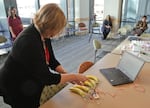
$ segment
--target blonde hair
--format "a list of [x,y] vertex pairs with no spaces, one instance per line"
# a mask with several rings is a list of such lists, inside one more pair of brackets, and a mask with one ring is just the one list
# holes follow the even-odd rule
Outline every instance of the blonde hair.
[[109,21],[111,21],[111,16],[109,15],[107,15],[105,19]]
[[40,32],[45,38],[50,36],[51,37],[53,37],[60,34],[63,30],[66,25],[66,20],[65,16],[63,12],[59,7],[57,4],[53,3],[50,3],[43,6],[43,7],[39,9],[37,13],[36,13],[34,18],[33,19],[34,25],[35,23],[38,28]]

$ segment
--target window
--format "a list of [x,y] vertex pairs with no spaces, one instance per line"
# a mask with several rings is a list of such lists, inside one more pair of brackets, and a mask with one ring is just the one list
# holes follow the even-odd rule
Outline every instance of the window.
[[60,1],[62,0],[40,0],[40,6],[42,6],[48,3],[55,3],[59,5],[60,5]]
[[143,0],[145,1],[139,0],[123,0],[122,11],[122,20],[121,18],[122,22],[121,25],[123,26],[127,24],[129,24],[133,26],[137,23],[136,22],[140,20],[143,15],[146,15],[147,17],[147,22],[150,23],[150,16],[149,12],[150,8],[150,1],[148,0]]
[[20,0],[16,0],[17,3],[18,13],[21,18],[24,25],[26,25],[27,23],[27,25],[31,23],[31,19],[34,15],[39,7],[40,7],[48,3],[54,3],[58,4],[63,11],[68,21],[69,21],[73,22],[72,24],[74,25],[74,0],[26,0],[24,1]]
[[74,0],[67,0],[68,8],[68,21],[74,21]]
[[66,0],[53,0],[55,1],[51,0],[40,0],[40,7],[48,3],[54,3],[58,4],[63,11],[66,16]]
[[33,16],[33,15],[36,11],[35,4],[35,0],[27,0],[23,1],[21,0],[17,0],[17,7],[19,11],[19,15],[24,18],[29,18]]
[[25,1],[21,0],[16,0],[17,3],[18,13],[22,20],[23,24],[30,24],[31,23],[31,19],[36,11],[35,2],[35,0],[23,0]]
[[94,3],[94,13],[96,16],[96,20],[99,22],[103,20],[104,12],[104,0],[95,0]]

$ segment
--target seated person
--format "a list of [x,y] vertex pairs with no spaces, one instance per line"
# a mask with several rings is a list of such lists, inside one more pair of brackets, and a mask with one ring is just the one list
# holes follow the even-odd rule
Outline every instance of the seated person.
[[146,23],[147,16],[143,16],[141,20],[139,22],[138,20],[138,24],[137,22],[135,29],[134,27],[133,30],[131,34],[139,36],[148,28],[147,25],[147,21]]
[[109,34],[110,31],[112,27],[112,23],[110,15],[107,15],[103,22],[102,28],[103,38],[104,39],[106,39],[108,34]]

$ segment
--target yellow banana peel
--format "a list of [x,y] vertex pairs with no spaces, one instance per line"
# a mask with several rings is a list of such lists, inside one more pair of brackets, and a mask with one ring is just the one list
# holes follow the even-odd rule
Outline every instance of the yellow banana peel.
[[97,83],[99,83],[99,80],[96,76],[92,75],[86,75],[86,77],[93,80]]
[[87,79],[84,83],[84,85],[89,87],[92,88],[93,86],[93,84],[88,80]]
[[96,87],[96,81],[92,80],[94,79],[89,79],[89,81],[92,85],[93,88]]
[[80,85],[75,85],[72,87],[78,88],[86,92],[89,92],[90,90],[90,88],[86,86]]
[[71,91],[81,96],[81,97],[85,97],[86,96],[86,92],[85,92],[82,90],[76,87],[71,87],[70,90]]

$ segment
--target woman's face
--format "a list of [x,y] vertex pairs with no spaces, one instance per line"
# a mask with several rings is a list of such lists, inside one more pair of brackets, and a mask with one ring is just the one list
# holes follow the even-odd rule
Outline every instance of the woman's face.
[[11,11],[11,13],[15,15],[16,13],[16,9],[14,7]]
[[145,22],[146,20],[146,18],[144,16],[142,19],[142,22]]

